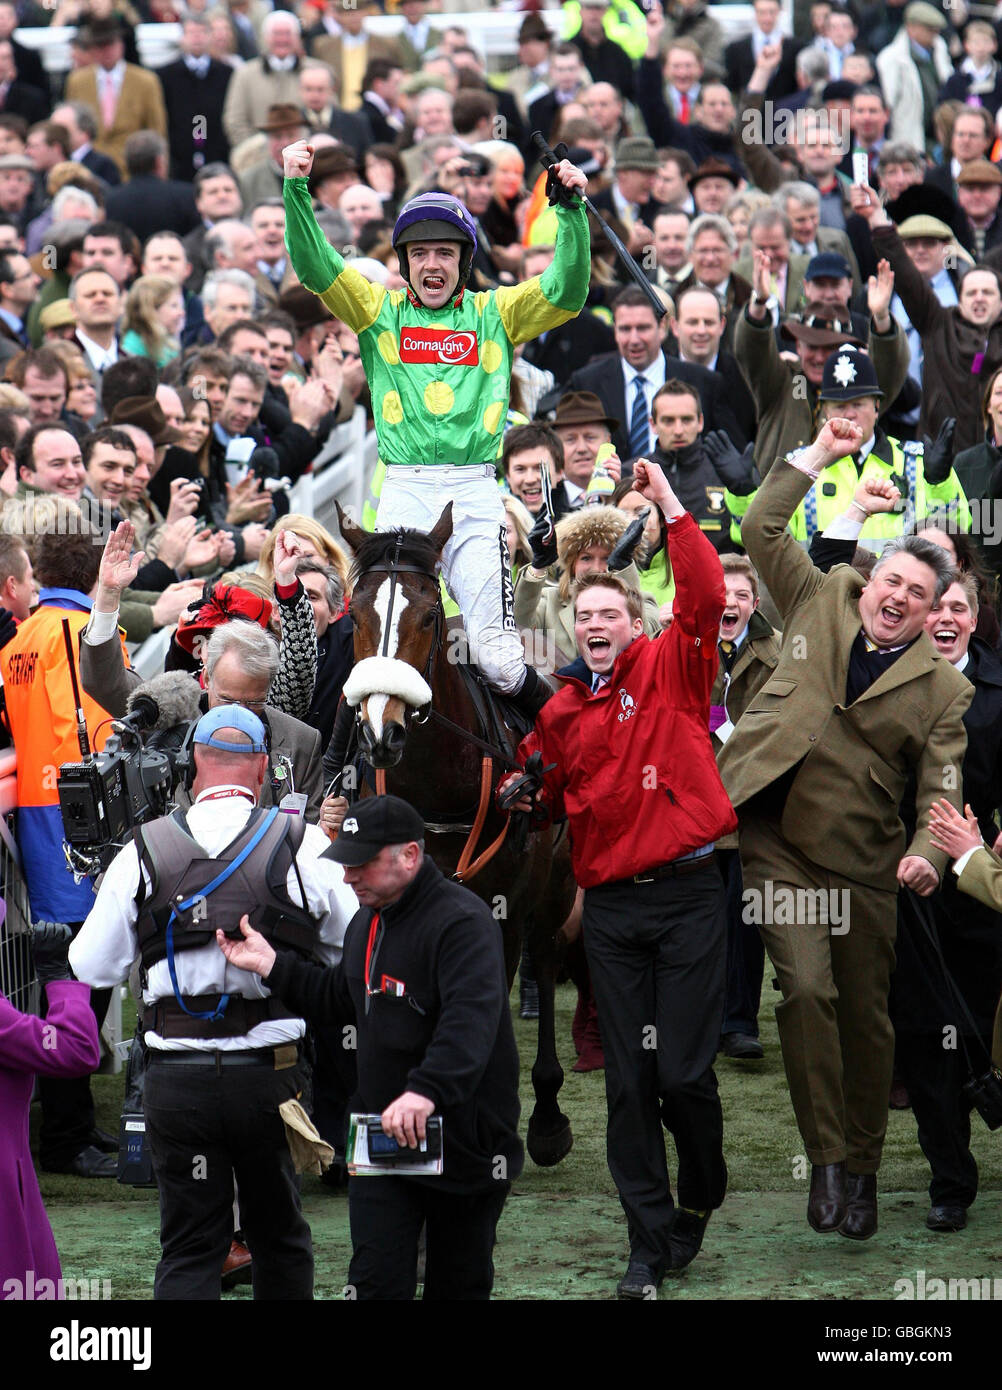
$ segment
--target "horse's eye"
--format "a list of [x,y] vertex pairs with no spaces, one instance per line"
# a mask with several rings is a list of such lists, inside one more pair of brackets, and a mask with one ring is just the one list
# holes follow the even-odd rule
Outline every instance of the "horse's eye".
[[436,612],[432,610],[426,613],[422,621],[422,626],[428,628],[434,624],[436,617]]

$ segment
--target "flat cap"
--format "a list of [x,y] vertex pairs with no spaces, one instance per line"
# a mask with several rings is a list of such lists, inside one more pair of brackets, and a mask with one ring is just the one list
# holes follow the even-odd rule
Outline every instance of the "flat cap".
[[903,18],[905,24],[912,23],[925,25],[937,31],[943,31],[947,26],[947,21],[942,13],[926,0],[913,0],[905,9]]
[[963,165],[957,179],[958,186],[979,185],[1002,185],[1002,168],[983,157],[969,161]]
[[933,238],[941,240],[952,240],[954,235],[952,229],[939,219],[927,214],[917,214],[908,218],[898,226],[899,237],[903,240],[922,238]]

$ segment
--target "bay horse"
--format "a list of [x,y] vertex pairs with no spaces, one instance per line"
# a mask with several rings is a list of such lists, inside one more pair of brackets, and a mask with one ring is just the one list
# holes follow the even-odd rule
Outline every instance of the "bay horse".
[[[534,964],[539,990],[537,1053],[532,1071],[535,1105],[528,1125],[527,1148],[535,1164],[552,1167],[566,1156],[573,1142],[569,1121],[557,1105],[564,1074],[556,1055],[554,1013],[557,932],[572,907],[575,889],[566,842],[548,828],[530,832],[523,848],[511,842],[506,817],[495,806],[494,791],[511,766],[518,735],[508,729],[510,749],[503,749],[485,706],[491,695],[476,696],[462,670],[460,632],[447,630],[437,567],[452,530],[452,507],[449,503],[430,534],[408,529],[371,533],[353,524],[338,507],[341,534],[354,553],[349,611],[354,627],[355,664],[344,687],[345,698],[356,708],[359,751],[377,775],[376,786],[411,802],[426,822],[426,851],[445,874],[466,883],[491,909],[502,931],[509,989],[517,969],[524,938]],[[491,846],[490,858],[476,849]]]

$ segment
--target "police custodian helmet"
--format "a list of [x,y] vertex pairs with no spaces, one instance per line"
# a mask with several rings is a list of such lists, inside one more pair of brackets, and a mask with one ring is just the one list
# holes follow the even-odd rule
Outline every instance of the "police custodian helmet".
[[882,398],[885,393],[880,389],[875,369],[871,358],[859,348],[847,345],[831,353],[825,361],[819,399],[823,401],[848,401],[866,397]]

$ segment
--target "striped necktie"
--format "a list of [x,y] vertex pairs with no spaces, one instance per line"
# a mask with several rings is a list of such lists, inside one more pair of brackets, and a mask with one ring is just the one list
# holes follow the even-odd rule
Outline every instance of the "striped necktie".
[[638,374],[634,380],[635,397],[631,413],[629,442],[630,456],[634,458],[647,453],[649,446],[650,432],[648,418],[649,414],[644,379]]

